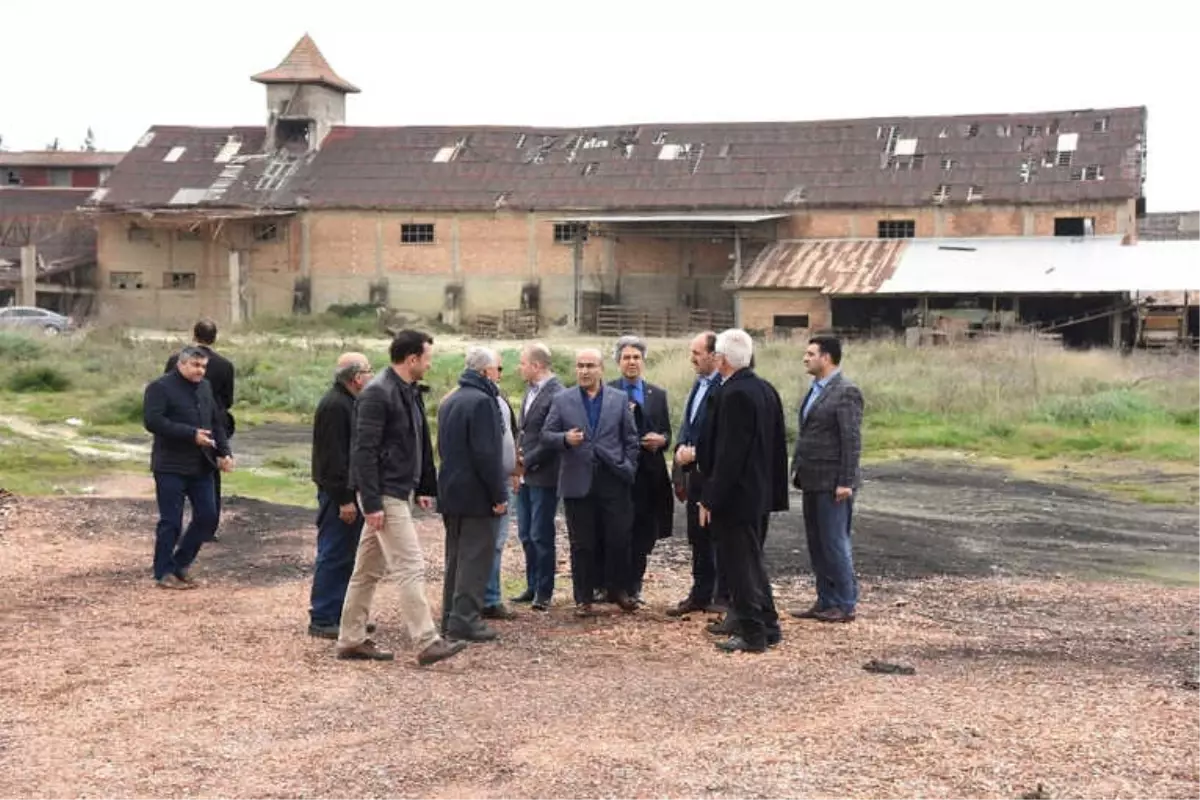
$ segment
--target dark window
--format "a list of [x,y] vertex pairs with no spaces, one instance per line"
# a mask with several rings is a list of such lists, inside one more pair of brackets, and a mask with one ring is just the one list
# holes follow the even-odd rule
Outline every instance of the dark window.
[[775,315],[773,318],[773,327],[779,329],[803,329],[809,327],[809,315],[805,314],[798,314],[796,315]]
[[7,185],[22,185],[22,180],[19,172],[15,170],[7,170],[5,181]]
[[1061,217],[1055,219],[1054,236],[1059,237],[1080,237],[1092,235],[1094,222],[1092,218],[1082,217]]
[[260,242],[275,241],[281,238],[279,226],[274,223],[258,223],[253,226],[252,233],[254,240]]
[[401,243],[408,244],[429,244],[434,243],[435,239],[434,234],[434,224],[428,223],[417,224],[410,223],[401,225]]
[[554,223],[554,242],[558,244],[573,244],[578,237],[581,241],[587,241],[588,235],[587,227],[586,223]]
[[196,287],[196,273],[192,272],[181,273],[175,272],[168,272],[164,274],[163,289],[186,290],[194,290]]
[[144,285],[142,281],[142,272],[114,272],[110,274],[110,288],[115,289],[142,289]]
[[153,235],[152,231],[134,224],[129,227],[127,235],[129,241],[140,241],[144,242],[153,241]]
[[880,220],[878,223],[878,238],[884,239],[907,238],[913,238],[915,235],[915,220]]
[[177,240],[182,241],[200,241],[202,238],[201,233],[197,230],[179,230],[177,233]]

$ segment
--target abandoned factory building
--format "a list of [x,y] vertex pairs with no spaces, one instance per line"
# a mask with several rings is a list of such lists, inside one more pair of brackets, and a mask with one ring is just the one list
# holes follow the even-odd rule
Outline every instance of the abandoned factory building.
[[783,263],[794,276],[795,249],[817,241],[830,260],[816,274],[831,282],[863,266],[854,248],[874,248],[885,261],[901,239],[1035,238],[1060,241],[1092,237],[1136,243],[1145,167],[1147,110],[1126,108],[957,117],[721,124],[649,124],[573,129],[498,127],[362,127],[347,124],[347,98],[360,90],[335,72],[307,35],[277,67],[252,77],[266,87],[266,125],[214,128],[154,126],[145,133],[86,206],[97,222],[102,306],[107,315],[144,324],[179,325],[202,313],[228,323],[256,315],[318,312],[334,305],[373,303],[457,322],[519,308],[534,312],[544,321],[590,324],[600,303],[649,309],[734,311],[736,296],[747,328],[787,327],[788,317],[836,325],[820,285],[813,296],[789,297],[779,285],[757,289],[746,282]]

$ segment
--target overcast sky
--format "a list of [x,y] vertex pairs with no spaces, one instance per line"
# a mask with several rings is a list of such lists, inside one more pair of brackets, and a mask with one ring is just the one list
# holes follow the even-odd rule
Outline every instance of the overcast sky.
[[1144,105],[1149,108],[1147,201],[1151,211],[1200,208],[1197,86],[1200,14],[1192,4],[1144,0],[1135,3],[1063,2],[820,2],[737,0],[593,0],[589,2],[367,2],[363,0],[262,2],[217,0],[182,5],[136,0],[86,0],[50,3],[3,0],[3,98],[0,131],[5,149],[40,149],[58,136],[64,148],[79,148],[90,125],[101,149],[128,149],[151,124],[230,125],[265,121],[265,90],[248,76],[275,66],[306,31],[340,75],[363,89],[348,102],[350,124],[490,124],[579,125],[660,122],[785,120],[1056,110]]

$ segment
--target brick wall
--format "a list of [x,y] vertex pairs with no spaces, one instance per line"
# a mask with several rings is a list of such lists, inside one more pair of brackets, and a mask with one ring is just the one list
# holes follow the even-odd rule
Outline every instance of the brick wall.
[[744,290],[738,293],[736,303],[738,324],[746,330],[765,331],[774,327],[774,317],[778,315],[798,315],[805,314],[809,316],[809,330],[815,331],[832,327],[832,315],[829,297],[815,290],[795,290],[782,292]]

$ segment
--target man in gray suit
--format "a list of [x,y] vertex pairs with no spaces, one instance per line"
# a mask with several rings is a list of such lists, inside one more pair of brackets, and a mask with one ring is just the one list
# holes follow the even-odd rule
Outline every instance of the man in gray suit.
[[521,483],[517,498],[518,535],[525,554],[527,587],[523,593],[512,599],[516,603],[531,603],[535,611],[548,611],[553,595],[556,566],[556,539],[555,518],[558,502],[559,451],[542,444],[542,431],[553,400],[564,388],[552,371],[550,350],[542,343],[531,343],[522,350],[519,365],[521,375],[528,387],[523,400],[519,416],[518,461]]
[[854,621],[858,592],[852,557],[851,528],[854,495],[860,484],[861,425],[864,401],[860,389],[842,374],[840,368],[842,349],[840,340],[830,335],[811,338],[804,357],[804,367],[814,380],[800,407],[799,431],[792,465],[793,485],[803,492],[803,511],[809,552],[816,584],[817,600],[809,609],[790,612],[794,617],[833,623]]
[[564,499],[571,550],[571,565],[577,617],[592,616],[595,585],[594,560],[597,543],[602,541],[606,559],[604,577],[609,599],[629,613],[637,607],[628,594],[633,503],[632,489],[638,468],[639,448],[638,430],[625,392],[604,387],[602,357],[598,349],[583,349],[576,355],[577,388],[563,390],[553,401],[543,429],[542,444],[561,453],[557,493]]

